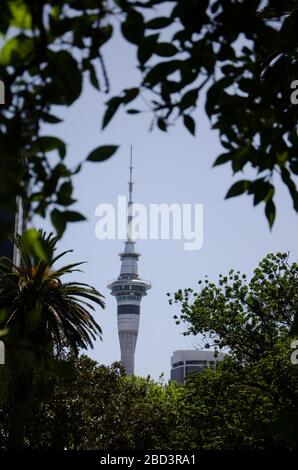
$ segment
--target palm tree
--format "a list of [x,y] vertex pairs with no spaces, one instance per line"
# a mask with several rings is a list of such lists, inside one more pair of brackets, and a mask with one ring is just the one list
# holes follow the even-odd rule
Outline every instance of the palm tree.
[[53,265],[72,249],[56,256],[57,238],[51,234],[47,236],[42,232],[29,230],[22,236],[17,236],[12,239],[20,254],[20,266],[15,266],[9,258],[0,258],[0,329],[6,349],[6,364],[9,376],[9,406],[10,426],[8,447],[14,449],[24,447],[24,423],[32,389],[33,372],[36,367],[46,367],[49,359],[66,345],[77,356],[81,348],[93,347],[93,342],[97,336],[101,337],[101,329],[89,311],[94,311],[93,302],[104,308],[103,296],[94,288],[84,283],[72,282],[63,283],[60,277],[75,272],[82,263],[70,264],[54,270]]

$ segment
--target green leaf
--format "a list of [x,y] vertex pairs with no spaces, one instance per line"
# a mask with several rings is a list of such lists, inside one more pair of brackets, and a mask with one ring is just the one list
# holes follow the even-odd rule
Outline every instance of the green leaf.
[[293,206],[296,212],[298,212],[298,192],[295,183],[291,178],[290,173],[285,167],[281,167],[281,176],[283,181],[286,185],[287,186],[293,201]]
[[158,43],[155,49],[155,53],[160,56],[165,57],[169,57],[173,56],[179,52],[177,48],[177,47],[170,43]]
[[74,201],[71,196],[72,196],[73,188],[72,183],[69,181],[63,183],[60,188],[57,195],[57,202],[58,204],[66,206],[72,204]]
[[232,185],[228,192],[225,199],[241,195],[242,194],[248,190],[250,186],[250,181],[246,180],[241,180]]
[[22,238],[24,246],[26,247],[26,250],[41,260],[49,264],[51,263],[51,255],[52,253],[46,241],[42,238],[41,234],[38,230],[34,229],[29,229],[24,233]]
[[103,118],[102,129],[104,129],[108,124],[111,120],[121,104],[122,104],[122,98],[118,97],[114,97],[107,102],[108,106]]
[[232,168],[234,173],[241,171],[242,171],[243,167],[246,165],[249,160],[251,156],[252,151],[250,143],[246,143],[248,144],[243,144],[241,147],[236,150],[233,151]]
[[3,329],[1,329],[0,332],[0,338],[7,336],[8,336],[10,330],[7,328]]
[[213,164],[213,167],[226,163],[229,161],[231,161],[233,157],[233,154],[230,152],[226,153],[224,153],[217,157],[217,158]]
[[262,201],[267,201],[273,197],[274,193],[274,187],[268,182],[263,179],[265,178],[261,178],[259,179],[254,181],[251,185],[249,192],[250,194],[254,194],[254,205],[258,204]]
[[298,161],[290,161],[290,168],[292,172],[296,175],[298,175]]
[[43,136],[38,138],[33,142],[33,143],[30,150],[30,154],[34,155],[35,153],[40,152],[45,153],[57,150],[59,154],[61,159],[65,159],[64,158],[66,154],[66,144],[60,139],[56,137],[50,136]]
[[87,161],[97,162],[102,161],[104,161],[111,157],[117,151],[118,147],[118,146],[111,145],[109,146],[102,146],[97,148],[91,152],[87,158]]
[[51,220],[56,230],[58,238],[62,236],[66,228],[67,223],[70,222],[78,222],[86,220],[86,218],[81,214],[77,212],[73,211],[66,211],[62,212],[57,209],[54,209],[51,213]]
[[143,38],[140,42],[138,50],[138,59],[141,65],[144,65],[150,58],[153,54],[155,50],[159,35],[158,34],[154,34],[154,35],[147,36]]
[[139,88],[135,87],[136,88],[126,89],[124,91],[125,93],[123,99],[122,97],[122,102],[125,104],[127,104],[134,100],[139,94]]
[[265,214],[269,224],[270,228],[271,229],[274,223],[276,215],[276,210],[275,205],[272,199],[271,199],[266,203],[265,208]]
[[9,1],[8,4],[10,10],[11,16],[10,22],[11,26],[13,26],[20,29],[31,29],[32,23],[32,19],[30,11],[28,7],[24,1],[22,0],[12,0],[14,1]]
[[57,209],[53,209],[51,213],[51,219],[53,226],[54,226],[57,233],[57,236],[60,237],[62,236],[66,228],[66,221],[64,217],[62,212]]
[[14,66],[22,64],[26,61],[32,52],[34,48],[34,43],[33,39],[28,37],[23,34],[14,37],[7,41],[2,48],[0,56],[0,64],[6,66],[10,65]]
[[157,124],[159,128],[160,129],[165,132],[167,131],[167,125],[165,120],[161,118],[158,118],[157,123]]
[[47,113],[43,113],[42,116],[42,117],[45,123],[46,122],[52,124],[57,124],[63,122],[63,120],[53,115]]
[[140,110],[134,109],[130,109],[126,111],[128,115],[129,114],[133,114],[131,115],[136,114],[140,113]]
[[198,90],[197,88],[187,92],[182,98],[180,103],[179,106],[181,112],[188,108],[196,106],[196,104],[198,96]]
[[143,36],[144,32],[144,21],[143,16],[139,13],[135,11],[131,11],[127,16],[126,20],[121,26],[122,33],[125,38],[130,42],[134,44],[138,44]]
[[100,86],[95,69],[95,68],[91,62],[88,65],[89,70],[90,82],[93,86],[95,89],[100,90]]
[[62,213],[67,222],[74,222],[85,221],[86,219],[87,218],[80,213],[73,211],[66,211]]
[[61,50],[57,52],[49,51],[48,56],[48,64],[43,73],[47,73],[51,81],[46,87],[48,102],[55,104],[65,105],[69,106],[80,96],[82,89],[82,73],[75,58],[68,52],[64,50]]
[[146,76],[144,80],[144,83],[153,86],[157,84],[158,82],[163,81],[167,77],[178,70],[181,65],[182,61],[178,60],[171,60],[173,61],[168,61],[162,62],[158,64],[151,69],[150,70]]
[[187,115],[184,115],[183,118],[184,124],[185,126],[194,137],[195,135],[195,131],[196,125],[194,120],[191,116]]
[[172,18],[163,17],[159,17],[151,20],[146,23],[145,26],[148,29],[161,29],[166,27],[172,24],[173,20]]

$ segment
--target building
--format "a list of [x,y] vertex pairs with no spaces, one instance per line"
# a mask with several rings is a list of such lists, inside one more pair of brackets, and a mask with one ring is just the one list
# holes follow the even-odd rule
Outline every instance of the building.
[[[23,233],[25,229],[25,223],[24,225],[22,206],[21,201],[22,200],[18,199],[17,209],[16,213],[4,209],[0,207],[0,225],[4,228],[3,232],[10,235],[18,233]],[[17,251],[13,243],[10,238],[6,235],[2,240],[0,237],[0,257],[6,257],[14,261],[15,264],[18,264],[19,258]]]
[[[14,233],[14,215],[0,208],[0,224],[6,228],[10,233]],[[0,257],[4,256],[13,259],[13,250],[14,252],[12,240],[9,240],[6,236],[6,238],[0,240]]]
[[216,367],[216,362],[223,360],[226,354],[224,353],[218,353],[217,357],[214,356],[214,351],[208,350],[175,350],[171,358],[171,375],[170,380],[176,381],[178,383],[183,383],[186,377],[203,371],[207,367]]
[[134,374],[134,361],[136,345],[138,335],[140,318],[140,305],[143,296],[147,295],[147,291],[151,288],[150,282],[141,279],[138,273],[138,261],[140,254],[135,251],[135,242],[132,238],[132,210],[133,206],[132,197],[133,184],[132,179],[132,153],[131,153],[128,209],[127,232],[127,239],[124,243],[124,251],[120,253],[121,265],[120,274],[118,278],[109,283],[107,287],[111,290],[111,295],[115,296],[117,301],[117,317],[118,331],[121,353],[121,362],[125,369],[128,376]]

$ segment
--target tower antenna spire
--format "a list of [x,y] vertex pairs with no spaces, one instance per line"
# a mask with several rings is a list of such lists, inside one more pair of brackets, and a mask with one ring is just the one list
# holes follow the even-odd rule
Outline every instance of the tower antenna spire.
[[132,198],[133,186],[132,173],[133,167],[132,163],[133,155],[133,147],[131,144],[130,149],[130,165],[129,170],[130,170],[129,189],[128,212],[127,215],[127,236],[128,240],[132,241],[132,221],[133,217],[132,215],[133,203]]
[[132,203],[132,196],[133,186],[132,175],[133,167],[132,163],[133,159],[133,147],[131,144],[130,149],[130,168],[129,166],[130,172],[129,189],[129,205],[133,204]]

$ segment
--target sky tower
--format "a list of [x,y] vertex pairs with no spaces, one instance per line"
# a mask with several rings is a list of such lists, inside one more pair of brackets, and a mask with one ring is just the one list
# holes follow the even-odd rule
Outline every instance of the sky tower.
[[117,301],[117,315],[118,331],[121,353],[121,361],[128,375],[134,374],[134,358],[137,339],[139,329],[140,311],[140,305],[143,296],[147,295],[147,291],[151,288],[150,282],[144,280],[139,277],[138,270],[138,261],[140,254],[135,252],[135,242],[132,238],[132,211],[133,207],[132,194],[133,189],[132,172],[132,148],[131,146],[130,163],[129,198],[128,202],[127,231],[127,238],[124,244],[124,251],[120,253],[121,265],[120,274],[118,278],[110,283],[106,286],[111,290],[111,295],[115,296]]

